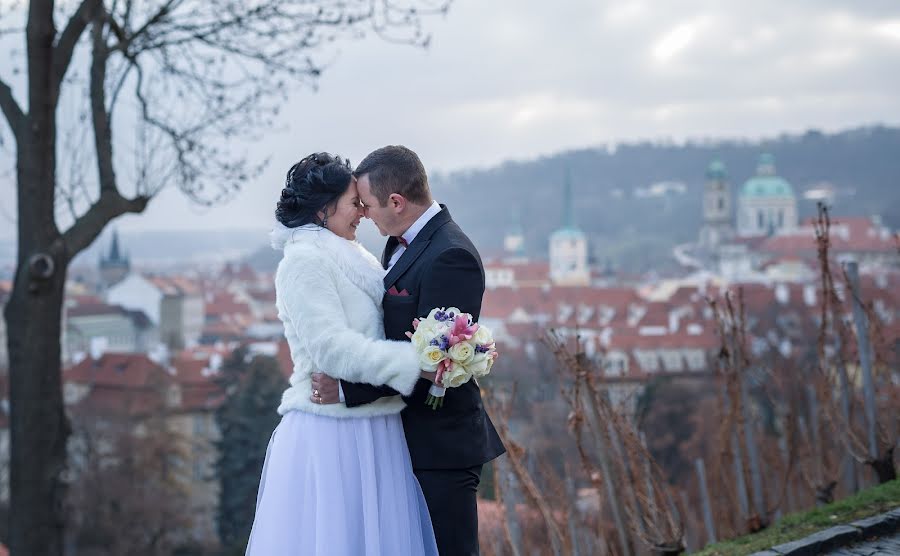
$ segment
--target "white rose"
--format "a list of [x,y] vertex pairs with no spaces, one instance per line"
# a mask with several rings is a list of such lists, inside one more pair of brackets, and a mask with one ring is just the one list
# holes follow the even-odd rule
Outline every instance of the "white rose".
[[466,367],[471,374],[477,378],[480,378],[487,375],[493,362],[492,358],[486,353],[476,353],[471,362],[468,363]]
[[428,346],[420,353],[419,360],[422,370],[429,372],[436,372],[438,364],[446,358],[446,354],[440,350],[440,348],[436,346]]
[[458,387],[468,382],[472,376],[465,368],[457,364],[452,371],[444,375],[442,380],[444,387],[453,388]]
[[479,324],[479,328],[473,336],[471,341],[477,345],[489,345],[494,342],[491,331],[486,327]]
[[421,333],[427,335],[433,336],[435,335],[437,323],[431,320],[421,320],[416,328],[414,333]]
[[417,352],[421,352],[425,347],[429,345],[435,334],[428,332],[421,324],[413,334],[411,340],[413,344],[416,348]]
[[456,363],[460,365],[465,365],[469,363],[475,355],[475,351],[472,345],[467,342],[461,342],[449,348],[449,357]]

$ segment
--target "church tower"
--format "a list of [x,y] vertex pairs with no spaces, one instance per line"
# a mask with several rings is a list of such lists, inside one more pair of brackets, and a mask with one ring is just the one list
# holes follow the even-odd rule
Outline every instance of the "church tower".
[[130,270],[130,259],[120,250],[118,231],[114,230],[109,252],[108,256],[101,255],[99,269],[103,288],[107,288],[119,282],[129,274]]
[[521,221],[521,215],[519,207],[512,208],[512,224],[504,238],[504,248],[505,254],[508,258],[517,259],[526,259],[524,231]]
[[774,156],[764,152],[759,159],[756,176],[752,177],[743,184],[738,202],[738,234],[743,237],[771,235],[783,231],[792,231],[798,227],[797,199],[791,184],[776,173]]
[[733,237],[731,197],[727,180],[727,174],[725,166],[720,160],[716,159],[709,164],[706,171],[706,181],[703,199],[703,223],[700,235],[700,245],[711,250]]
[[568,169],[565,175],[563,194],[563,227],[553,232],[550,237],[550,277],[553,284],[559,286],[586,286],[590,284],[590,272],[588,264],[588,247],[586,234],[579,229],[575,223],[571,178]]

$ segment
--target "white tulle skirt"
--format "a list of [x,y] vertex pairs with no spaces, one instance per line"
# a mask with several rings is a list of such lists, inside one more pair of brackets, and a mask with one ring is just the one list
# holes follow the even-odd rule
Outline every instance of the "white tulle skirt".
[[420,486],[412,471],[409,453],[399,415],[341,419],[291,411],[284,416],[270,438],[258,493],[256,513],[246,554],[251,556],[312,555],[323,556],[413,556],[438,554],[431,522]]

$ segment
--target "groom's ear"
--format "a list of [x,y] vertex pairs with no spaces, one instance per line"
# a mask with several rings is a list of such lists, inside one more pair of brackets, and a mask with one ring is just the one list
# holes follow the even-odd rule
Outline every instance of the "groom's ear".
[[407,204],[406,198],[401,195],[397,193],[391,193],[388,198],[388,206],[392,208],[397,212],[402,212],[405,208]]

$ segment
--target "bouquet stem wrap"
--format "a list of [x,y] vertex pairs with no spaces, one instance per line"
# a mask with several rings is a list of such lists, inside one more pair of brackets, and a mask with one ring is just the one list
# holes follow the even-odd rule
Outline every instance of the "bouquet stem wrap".
[[436,410],[442,406],[446,390],[447,389],[436,384],[432,384],[426,399],[426,405],[430,406],[434,410]]

